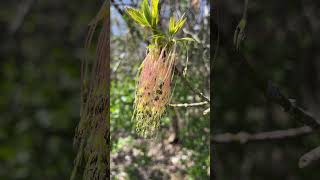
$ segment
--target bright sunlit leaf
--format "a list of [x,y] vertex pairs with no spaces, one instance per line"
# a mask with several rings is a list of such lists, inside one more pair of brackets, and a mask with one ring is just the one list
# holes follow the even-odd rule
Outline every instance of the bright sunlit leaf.
[[139,24],[143,26],[150,26],[148,22],[145,18],[143,14],[138,10],[133,8],[127,7],[126,10],[127,14],[135,21]]
[[196,41],[192,38],[188,37],[184,37],[184,38],[177,39],[177,41],[185,41],[194,42]]
[[155,27],[156,27],[156,26],[158,23],[159,19],[158,8],[159,0],[153,0],[151,1],[152,11],[152,26]]
[[184,14],[175,24],[174,33],[177,33],[183,26],[186,21],[186,18],[184,18]]
[[170,17],[169,28],[169,32],[170,34],[174,34],[175,28],[175,19],[172,15],[172,17]]
[[141,5],[141,12],[143,12],[143,14],[145,18],[145,19],[151,27],[152,23],[152,18],[150,9],[149,5],[148,0],[143,0],[142,4]]

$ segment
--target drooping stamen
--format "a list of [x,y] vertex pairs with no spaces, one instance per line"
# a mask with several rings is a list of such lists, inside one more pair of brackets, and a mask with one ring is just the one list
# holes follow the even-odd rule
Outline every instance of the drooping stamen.
[[140,74],[136,91],[134,106],[135,110],[134,111],[133,119],[137,132],[141,135],[145,137],[149,137],[155,135],[156,132],[160,125],[160,119],[164,112],[167,104],[169,103],[171,91],[171,84],[175,57],[174,50],[173,51],[168,48],[162,48],[161,50],[157,49],[152,49],[147,55],[143,63]]

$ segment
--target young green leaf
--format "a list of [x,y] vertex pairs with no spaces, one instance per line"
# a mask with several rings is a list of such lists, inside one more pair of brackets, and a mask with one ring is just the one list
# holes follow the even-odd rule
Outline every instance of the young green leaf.
[[157,47],[155,45],[151,44],[146,47],[149,49],[155,49]]
[[180,38],[176,40],[179,41],[186,42],[184,41],[196,42],[193,38],[187,37],[183,37],[185,38]]
[[142,4],[141,5],[141,11],[143,14],[146,20],[151,27],[152,24],[152,20],[151,11],[149,5],[148,0],[143,0]]
[[177,33],[183,26],[186,21],[186,18],[184,18],[184,14],[175,24],[174,33]]
[[169,28],[169,32],[170,34],[174,34],[175,28],[175,19],[173,15],[171,18],[170,16]]
[[152,26],[155,27],[156,27],[156,26],[158,23],[159,19],[158,8],[159,0],[153,0],[151,1],[152,11]]
[[161,41],[166,39],[166,36],[163,34],[156,34],[151,36],[152,40],[153,43],[157,44]]
[[126,10],[127,14],[134,20],[139,24],[142,26],[150,26],[149,24],[142,13],[138,10],[130,7],[127,7]]
[[151,36],[153,38],[165,38],[165,35],[163,34],[156,34]]

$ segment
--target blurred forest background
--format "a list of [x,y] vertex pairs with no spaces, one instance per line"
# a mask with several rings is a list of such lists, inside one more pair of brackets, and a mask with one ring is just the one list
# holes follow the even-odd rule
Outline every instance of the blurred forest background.
[[[320,145],[320,137],[318,132],[308,133],[292,138],[286,138],[281,140],[249,141],[242,144],[238,142],[228,143],[221,142],[221,133],[236,133],[241,132],[254,133],[300,127],[304,125],[289,116],[281,107],[267,100],[260,91],[256,89],[251,77],[247,76],[247,72],[233,55],[235,51],[225,44],[232,44],[234,32],[243,14],[244,1],[220,0],[214,7],[214,11],[211,15],[220,30],[218,56],[214,62],[214,76],[213,102],[215,107],[213,112],[215,141],[217,150],[215,167],[217,172],[217,179],[227,180],[232,179],[250,179],[297,180],[301,179],[316,180],[320,178],[319,162],[302,169],[298,167],[299,158],[304,154]],[[245,58],[249,60],[259,74],[267,77],[275,83],[290,98],[295,99],[296,103],[313,114],[316,118],[320,120],[320,33],[320,1],[285,0],[281,1],[272,0],[268,1],[249,1],[247,15],[247,24],[245,28],[245,38],[239,51]],[[215,45],[218,40],[217,29],[213,29],[214,35]]]
[[[1,1],[0,19],[1,41],[0,82],[0,179],[53,179],[69,179],[76,152],[72,146],[75,127],[79,121],[80,97],[80,61],[85,56],[84,43],[85,37],[88,31],[88,24],[95,16],[104,1],[64,1],[60,0],[50,1],[24,0],[24,1],[13,0],[11,1]],[[157,139],[150,141],[139,138],[135,135],[130,121],[134,94],[134,79],[137,68],[144,58],[146,46],[144,32],[131,22],[117,14],[118,10],[112,3],[112,40],[111,44],[112,60],[111,123],[112,153],[111,157],[112,161],[111,169],[113,177],[130,179],[169,178],[209,179],[209,114],[203,116],[203,111],[208,108],[208,104],[199,107],[181,108],[169,108],[162,125],[161,132]],[[207,1],[160,1],[166,18],[171,14],[179,16],[186,12],[188,19],[184,33],[197,38],[200,43],[189,45],[189,64],[187,78],[193,86],[205,94],[209,95],[209,35],[208,26],[209,10]],[[201,102],[200,98],[189,89],[176,76],[175,81],[176,85],[173,99],[173,103],[180,103]],[[180,55],[178,61],[181,70],[185,65],[187,49],[179,49]],[[118,7],[123,10],[124,5],[137,6],[139,1],[117,1]],[[163,18],[163,24],[167,24],[169,20]]]
[[[119,1],[111,1],[111,21],[112,25],[111,30],[111,67],[112,71],[111,76],[111,140],[112,144],[111,159],[111,175],[112,179],[135,179],[139,180],[146,179],[209,179],[209,170],[210,166],[209,157],[209,114],[203,115],[204,111],[209,108],[209,104],[193,107],[168,107],[165,115],[161,120],[161,129],[156,139],[146,139],[136,136],[131,120],[133,109],[135,79],[138,69],[146,54],[147,39],[148,39],[147,33],[131,20],[124,12],[125,6],[138,7],[142,1],[134,0]],[[197,39],[200,43],[189,43],[188,48],[188,55],[186,48],[178,48],[177,66],[181,70],[185,67],[187,60],[187,54],[189,58],[188,67],[186,78],[193,88],[197,89],[207,96],[209,95],[209,71],[210,66],[209,53],[209,2],[202,0],[195,0],[171,1],[160,1],[161,28],[166,30],[169,23],[169,17],[173,15],[177,18],[186,13],[187,20],[182,33],[178,37],[188,36]],[[189,103],[202,102],[203,100],[189,88],[183,82],[179,76],[175,75],[174,81],[175,87],[171,103],[177,104],[182,103]]]
[[0,30],[1,34],[0,81],[0,178],[5,180],[18,179],[46,180],[69,179],[76,151],[72,148],[75,127],[79,121],[80,99],[80,62],[84,55],[84,42],[88,29],[88,24],[95,16],[102,4],[102,0],[93,1],[79,0],[75,1],[55,0],[48,1],[28,0],[11,0],[0,2]]

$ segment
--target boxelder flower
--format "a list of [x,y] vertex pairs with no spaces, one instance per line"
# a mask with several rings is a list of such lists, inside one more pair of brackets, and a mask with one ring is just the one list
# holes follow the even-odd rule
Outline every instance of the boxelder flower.
[[148,0],[142,0],[141,9],[136,9],[128,7],[126,9],[127,14],[136,22],[140,25],[153,33],[151,40],[152,43],[148,46],[148,53],[141,65],[139,70],[134,105],[134,111],[132,120],[138,134],[147,137],[151,137],[155,135],[160,125],[161,116],[163,115],[171,97],[171,84],[174,72],[174,68],[176,59],[176,45],[181,42],[192,41],[193,39],[187,37],[178,39],[174,38],[175,34],[182,28],[186,20],[183,15],[179,20],[175,21],[174,17],[170,17],[169,29],[167,33],[162,32],[157,26],[159,21],[158,8],[158,0],[152,0],[150,8]]

